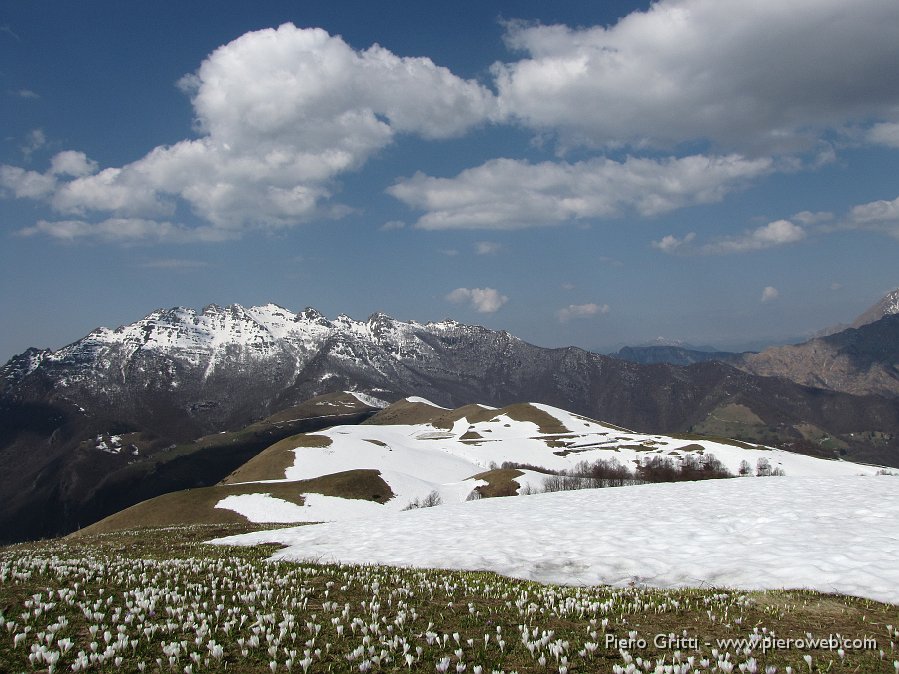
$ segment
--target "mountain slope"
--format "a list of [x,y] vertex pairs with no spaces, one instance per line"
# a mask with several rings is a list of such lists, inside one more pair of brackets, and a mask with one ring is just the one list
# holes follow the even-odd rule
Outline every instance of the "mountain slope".
[[[837,460],[827,460],[721,438],[676,437],[636,433],[542,404],[514,404],[500,409],[472,404],[451,411],[419,399],[401,400],[357,426],[341,425],[313,433],[291,436],[267,448],[215,487],[166,495],[135,506],[84,530],[89,533],[141,526],[171,526],[189,523],[206,524],[232,520],[233,512],[255,523],[293,523],[381,517],[419,503],[448,504],[499,494],[520,494],[559,488],[607,486],[637,481],[672,480],[684,469],[690,479],[728,475],[787,475],[801,477],[876,475],[882,468]],[[559,482],[559,475],[567,475],[568,483]],[[661,474],[666,462],[669,474]]]
[[188,442],[174,443],[171,438],[149,432],[127,432],[98,425],[86,413],[76,410],[36,431],[20,434],[16,440],[0,448],[0,491],[5,497],[0,504],[0,543],[63,534],[79,528],[140,501],[180,489],[202,487],[214,484],[275,441],[301,432],[317,430],[338,423],[359,423],[376,410],[353,395],[338,393],[312,399],[235,431],[207,435]]

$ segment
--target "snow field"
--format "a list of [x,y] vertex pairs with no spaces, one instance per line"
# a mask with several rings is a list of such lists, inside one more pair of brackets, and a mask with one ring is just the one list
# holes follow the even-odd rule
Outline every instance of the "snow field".
[[645,485],[483,500],[388,515],[378,519],[347,521],[254,533],[213,541],[222,544],[251,545],[276,542],[286,546],[271,559],[298,560],[493,571],[513,577],[560,584],[669,587],[718,586],[750,590],[759,589],[802,588],[843,593],[899,604],[899,480],[891,476],[739,479]]

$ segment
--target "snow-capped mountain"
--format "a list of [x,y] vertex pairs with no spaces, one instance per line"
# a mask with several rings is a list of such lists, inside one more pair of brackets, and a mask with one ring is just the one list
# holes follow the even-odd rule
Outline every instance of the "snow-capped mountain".
[[857,328],[877,321],[884,317],[899,314],[899,288],[888,293],[875,304],[856,318],[851,325],[851,327]]
[[[68,494],[102,491],[111,471],[130,471],[141,478],[118,483],[105,506],[91,512],[106,514],[126,505],[124,485],[140,484],[142,499],[174,488],[210,483],[205,476],[191,477],[186,466],[178,472],[177,487],[163,480],[143,449],[153,452],[177,443],[192,443],[204,435],[236,430],[322,394],[356,390],[388,402],[416,394],[450,409],[475,402],[499,407],[530,400],[638,430],[657,433],[690,432],[712,434],[889,465],[899,465],[899,408],[893,400],[814,390],[784,380],[754,375],[716,361],[684,367],[636,364],[574,348],[549,349],[533,346],[505,332],[448,320],[433,323],[403,322],[379,313],[360,321],[343,315],[331,320],[312,308],[297,313],[272,304],[248,308],[237,306],[158,310],[131,324],[114,329],[98,328],[84,338],[57,351],[28,350],[0,368],[0,491],[16,495],[15,503],[0,504],[0,532],[12,522],[40,535],[83,524]],[[115,435],[138,449],[111,454],[90,450]],[[248,457],[227,447],[221,454],[236,467]],[[73,471],[74,458],[90,469]],[[61,513],[44,515],[51,502]],[[40,514],[42,524],[22,524]]]
[[[182,308],[155,311],[137,322],[114,329],[98,328],[82,339],[55,352],[30,350],[8,362],[0,371],[0,404],[42,403],[73,410],[128,428],[165,427],[168,438],[189,440],[200,434],[236,428],[314,396],[341,390],[366,391],[388,401],[417,394],[450,408],[476,401],[499,406],[532,399],[631,427],[658,431],[685,430],[704,421],[722,402],[740,400],[767,426],[799,422],[815,424],[834,434],[846,434],[860,413],[859,430],[870,430],[867,408],[847,399],[840,404],[845,412],[820,414],[820,402],[807,402],[808,393],[787,383],[762,380],[715,361],[688,368],[646,367],[574,348],[548,349],[531,345],[505,332],[447,320],[434,323],[403,322],[378,313],[359,321],[344,315],[330,320],[311,307],[296,313],[273,304],[253,307],[211,305],[199,312]],[[889,425],[898,414],[892,408],[879,414],[880,424]]]

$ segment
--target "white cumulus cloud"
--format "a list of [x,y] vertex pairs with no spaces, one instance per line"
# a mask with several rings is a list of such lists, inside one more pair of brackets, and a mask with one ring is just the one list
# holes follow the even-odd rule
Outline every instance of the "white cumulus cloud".
[[51,160],[51,164],[49,172],[52,175],[65,175],[75,177],[80,177],[95,174],[98,169],[98,163],[89,159],[83,152],[67,150],[56,154]]
[[511,22],[507,29],[507,43],[527,56],[519,61],[493,66],[503,111],[530,128],[559,135],[564,145],[672,147],[679,143],[702,139],[729,150],[782,153],[813,146],[827,130],[875,119],[894,122],[899,98],[899,39],[899,3],[876,0],[797,0],[787,3],[777,0],[659,0],[643,12],[633,12],[614,25],[579,28]]
[[679,238],[674,235],[666,235],[661,240],[652,242],[652,246],[666,253],[672,253],[688,245],[696,236],[694,232],[691,232],[680,238]]
[[804,229],[788,220],[783,219],[772,222],[739,236],[722,240],[702,246],[701,252],[708,254],[737,253],[756,251],[779,246],[800,241],[806,237],[806,233]]
[[452,291],[446,295],[446,299],[451,302],[457,304],[468,304],[479,313],[494,313],[500,309],[508,300],[506,296],[501,294],[498,290],[491,288],[467,288],[461,287]]
[[879,200],[855,206],[851,209],[850,216],[851,222],[863,225],[881,223],[890,223],[899,222],[899,198],[892,200]]
[[8,165],[0,165],[0,189],[16,198],[42,199],[51,195],[56,188],[57,182],[53,176]]
[[[220,231],[223,238],[235,237],[247,228],[289,226],[316,216],[338,216],[346,210],[330,203],[335,177],[358,168],[375,152],[393,142],[397,134],[412,134],[429,139],[454,137],[496,116],[495,97],[477,82],[461,79],[427,58],[400,57],[377,45],[361,51],[320,29],[303,29],[286,23],[280,27],[248,33],[210,53],[196,72],[182,79],[181,86],[191,97],[201,137],[158,147],[128,165],[99,170],[80,153],[58,154],[49,174],[74,178],[55,186],[49,200],[55,211],[86,222],[90,218],[164,220],[174,214],[179,202],[185,203],[199,218]],[[23,176],[8,176],[3,182],[20,196],[48,196],[48,189],[24,188]]]

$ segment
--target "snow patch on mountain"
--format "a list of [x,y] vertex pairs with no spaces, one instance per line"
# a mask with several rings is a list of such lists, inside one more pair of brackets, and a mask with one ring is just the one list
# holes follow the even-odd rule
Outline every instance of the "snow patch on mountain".
[[[700,439],[684,440],[668,436],[641,434],[611,426],[541,403],[494,410],[481,406],[488,418],[471,419],[461,414],[449,428],[425,424],[337,426],[311,435],[328,439],[316,448],[301,443],[293,450],[294,460],[280,479],[265,479],[265,483],[309,480],[347,471],[369,469],[378,471],[395,496],[386,503],[330,508],[337,501],[314,499],[298,521],[333,521],[359,516],[383,516],[436,493],[443,504],[458,503],[478,497],[477,488],[489,482],[473,477],[507,463],[522,465],[522,475],[515,478],[518,494],[542,491],[550,476],[531,468],[540,468],[550,472],[571,472],[579,463],[614,460],[634,471],[639,464],[656,457],[682,463],[689,456],[701,461],[713,455],[734,476],[748,466],[752,475],[763,466],[765,474],[776,473],[799,477],[843,477],[878,474],[880,467],[812,457],[765,447],[743,447],[723,441]],[[246,514],[232,496],[217,505]],[[532,415],[537,421],[519,418]],[[545,430],[540,424],[553,424]],[[428,403],[423,398],[411,401]]]

